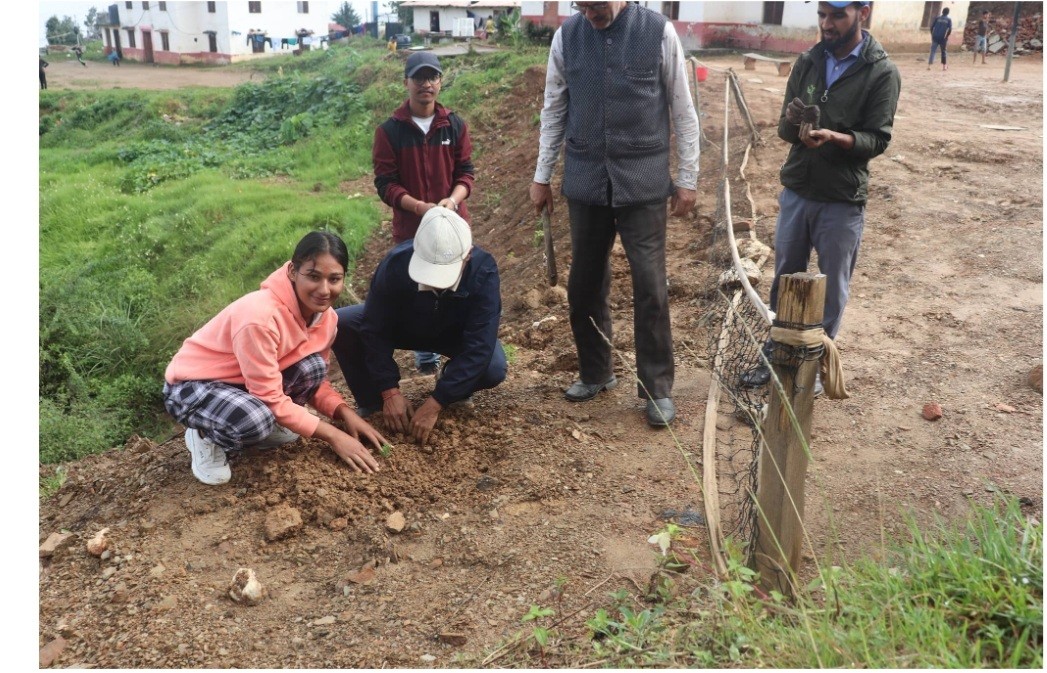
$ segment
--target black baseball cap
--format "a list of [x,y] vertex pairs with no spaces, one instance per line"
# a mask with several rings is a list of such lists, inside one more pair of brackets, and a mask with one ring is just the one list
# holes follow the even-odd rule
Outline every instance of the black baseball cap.
[[437,73],[442,74],[440,63],[436,55],[428,51],[419,51],[411,54],[407,59],[405,67],[405,78],[410,78],[420,70],[424,68],[430,68],[436,71]]

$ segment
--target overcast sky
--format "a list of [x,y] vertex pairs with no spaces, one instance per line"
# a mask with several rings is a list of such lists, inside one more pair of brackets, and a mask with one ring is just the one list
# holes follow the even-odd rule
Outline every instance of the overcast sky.
[[[77,25],[83,29],[83,23],[90,8],[94,7],[100,12],[106,11],[112,0],[107,0],[103,2],[84,0],[39,0],[39,36],[42,41],[46,35],[46,22],[51,16],[56,16],[60,19],[66,16],[72,17]],[[351,4],[361,19],[370,18],[371,4],[370,0],[349,0]],[[387,4],[382,0],[379,4],[379,13],[388,12]],[[331,2],[332,7],[337,8],[342,2]],[[292,0],[267,0],[267,2],[286,1]],[[332,9],[331,14],[336,10]]]

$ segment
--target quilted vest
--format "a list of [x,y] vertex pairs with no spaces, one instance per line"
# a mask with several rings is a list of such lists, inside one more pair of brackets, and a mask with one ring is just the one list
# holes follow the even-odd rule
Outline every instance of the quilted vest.
[[626,4],[614,22],[606,30],[596,30],[581,13],[573,16],[562,25],[564,67],[569,94],[565,142],[565,163],[561,191],[569,199],[591,205],[621,206],[655,202],[669,197],[673,190],[669,169],[670,131],[668,93],[661,80],[662,42],[666,18],[662,15],[630,3]]

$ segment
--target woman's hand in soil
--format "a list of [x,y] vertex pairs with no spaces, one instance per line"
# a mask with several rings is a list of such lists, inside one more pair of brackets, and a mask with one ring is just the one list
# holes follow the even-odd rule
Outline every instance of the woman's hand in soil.
[[393,389],[397,392],[384,395],[385,399],[383,405],[383,416],[387,427],[394,431],[405,434],[409,432],[411,415],[413,415],[413,409],[400,392],[399,389]]
[[414,440],[422,446],[426,443],[438,417],[439,413],[442,409],[441,405],[433,398],[429,397],[419,408],[415,413],[411,423],[411,435]]
[[328,443],[338,456],[358,472],[372,473],[378,471],[378,462],[358,440],[327,422],[321,420],[313,436]]
[[340,433],[341,437],[337,437],[330,443],[332,448],[339,457],[356,471],[370,474],[379,471],[378,463],[368,450],[357,440],[345,433]]
[[390,443],[373,426],[350,409],[347,405],[342,405],[337,412],[345,427],[347,432],[355,439],[363,443],[372,443],[376,449],[380,450],[382,445]]

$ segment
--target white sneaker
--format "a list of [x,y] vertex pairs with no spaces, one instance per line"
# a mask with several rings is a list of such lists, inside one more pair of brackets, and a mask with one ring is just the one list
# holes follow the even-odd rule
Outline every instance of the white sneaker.
[[191,456],[191,468],[194,475],[200,482],[210,485],[218,485],[226,483],[231,479],[231,473],[224,450],[209,440],[205,438],[196,429],[187,429],[185,436],[186,446]]
[[274,429],[266,438],[253,446],[254,448],[262,450],[275,448],[299,439],[299,435],[280,425],[274,423]]

